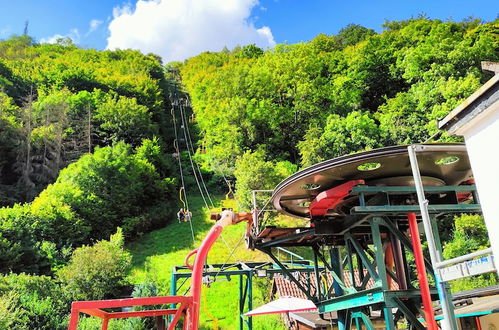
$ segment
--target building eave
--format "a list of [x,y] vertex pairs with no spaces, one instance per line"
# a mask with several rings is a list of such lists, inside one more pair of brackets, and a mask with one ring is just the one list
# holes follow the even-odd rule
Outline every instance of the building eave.
[[459,129],[464,126],[487,110],[493,104],[499,99],[499,73],[496,73],[495,75],[457,107],[453,110],[443,119],[439,123],[439,128],[447,131],[455,135]]

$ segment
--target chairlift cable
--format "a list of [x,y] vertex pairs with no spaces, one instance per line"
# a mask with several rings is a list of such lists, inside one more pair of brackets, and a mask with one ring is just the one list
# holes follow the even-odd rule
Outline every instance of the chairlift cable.
[[[178,157],[177,157],[179,165],[180,175],[181,179],[181,183],[182,185],[180,189],[184,191],[185,201],[186,210],[188,211],[189,209],[188,200],[186,192],[182,166],[181,161],[181,155],[179,150],[178,141],[178,136],[176,124],[176,120],[174,110],[174,103],[172,99],[172,105],[171,113],[173,122],[175,137],[174,143],[174,147]],[[193,244],[195,244],[195,237],[192,223],[191,218],[189,221]],[[170,96],[171,100],[172,98],[170,94]]]
[[239,246],[245,237],[245,233],[244,233],[231,251],[229,255],[224,262],[217,273],[214,276],[215,279],[223,269],[228,263],[229,259],[232,257],[236,250]]
[[[189,128],[185,115],[185,111],[181,104],[179,104],[179,108],[182,121],[182,125],[184,130],[184,135],[186,140],[186,144],[192,169],[201,195],[203,199],[207,209],[209,209],[209,207],[201,189],[200,184],[196,175],[196,170],[193,164],[195,163],[192,160],[191,153],[194,154],[194,150]],[[199,174],[202,183],[206,192],[206,194],[213,208],[215,207],[213,202],[207,189],[198,164],[196,163]],[[227,248],[230,254],[229,259],[232,255],[234,250],[231,251],[231,248],[224,236],[221,232],[220,237]],[[186,102],[190,103],[187,96]],[[190,146],[188,145],[190,141]]]
[[[187,120],[187,116],[185,112],[186,111],[183,111],[184,121],[185,125],[184,126],[187,131],[187,136],[188,138],[186,142],[188,148],[190,148],[192,154],[194,155],[195,153],[194,146],[192,142],[191,133],[189,129],[189,123]],[[208,191],[208,188],[206,188],[206,184],[204,181],[203,175],[201,173],[201,168],[200,168],[198,163],[195,162],[197,170],[198,170],[199,176],[201,178],[201,182],[207,197],[210,202],[212,208],[214,208],[215,207]],[[195,171],[194,167],[192,171]]]
[[[190,145],[189,155],[194,154],[194,150],[190,133],[185,116],[185,112],[181,105],[180,110],[182,118],[182,123],[184,127],[184,135],[187,130],[186,144],[189,149],[189,141]],[[201,178],[202,186],[203,184],[207,196],[213,209],[215,207],[213,202],[208,191],[203,178],[198,164],[196,163],[198,171]],[[231,248],[223,235],[221,233],[220,237],[230,253]],[[201,190],[199,183],[196,178],[201,195],[203,196],[203,192]],[[205,198],[203,197],[206,207],[209,209]],[[192,167],[193,173],[196,173],[196,168]],[[195,163],[191,160],[191,166]],[[230,184],[229,187],[230,189]]]
[[[208,191],[205,183],[203,178],[198,164],[196,163],[197,168],[199,172],[199,176],[201,177],[201,181],[204,188],[206,192],[206,194],[213,208],[215,207],[213,202]],[[190,142],[191,150],[192,154],[194,154],[194,150],[192,141],[190,133],[188,126],[185,126],[188,134],[188,141]],[[229,252],[230,254],[231,252],[231,248],[229,244],[223,235],[223,233],[221,233],[220,237],[223,242],[227,248]],[[229,188],[229,193],[233,193],[230,182],[228,181],[222,173],[223,176]],[[186,114],[184,110],[183,113],[185,119]],[[186,118],[185,120],[184,118],[184,122],[187,122]],[[237,258],[236,261],[238,261]]]
[[[223,178],[225,182],[229,189],[229,190],[228,194],[232,193],[233,196],[234,194],[230,182],[225,176],[222,170],[220,170],[219,166],[216,167],[218,167]],[[196,163],[199,172],[205,189],[209,199],[213,207],[215,207],[214,206],[207,189],[198,164]],[[194,150],[192,141],[190,133],[188,126],[187,127],[187,131],[189,135],[189,140],[191,145],[191,149],[193,154],[195,153]],[[190,102],[189,97],[187,94],[186,100],[187,106],[188,106],[192,108],[192,106]]]
[[193,174],[197,184],[200,193],[206,207],[209,211],[210,208],[207,202],[200,184],[194,165],[192,158],[190,149],[189,149],[186,130],[186,125],[183,114],[183,108],[182,104],[179,104],[179,107],[182,125],[184,137],[186,142],[186,147],[188,154],[192,170],[193,170]]

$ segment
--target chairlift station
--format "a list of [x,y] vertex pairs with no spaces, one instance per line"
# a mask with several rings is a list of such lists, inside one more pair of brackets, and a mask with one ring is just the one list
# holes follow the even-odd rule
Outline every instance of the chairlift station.
[[[465,147],[460,144],[415,145],[420,176],[414,176],[409,153],[411,147],[398,146],[379,149],[332,159],[307,168],[289,177],[276,187],[272,195],[272,202],[277,211],[292,217],[310,219],[310,225],[305,227],[281,228],[265,226],[255,217],[249,236],[249,247],[265,252],[284,272],[318,307],[320,313],[338,312],[338,327],[346,329],[363,324],[369,329],[373,328],[369,317],[372,311],[381,309],[387,329],[395,329],[396,321],[403,317],[416,329],[436,328],[433,313],[432,302],[440,296],[448,300],[450,296],[445,283],[438,278],[430,260],[423,257],[417,224],[421,221],[421,206],[418,202],[417,181],[422,185],[433,234],[438,261],[442,260],[442,252],[437,227],[437,218],[464,212],[481,212]],[[313,291],[301,284],[273,252],[274,247],[302,246],[312,249],[317,287]],[[418,278],[412,277],[408,260],[409,253],[416,259]],[[345,286],[343,275],[346,269],[350,275],[350,287]],[[428,287],[426,273],[433,278],[438,287]],[[426,321],[421,321],[418,315],[420,306],[424,306]],[[375,280],[374,288],[365,289],[369,279]],[[340,253],[340,249],[346,252],[343,257]]]
[[[409,146],[393,146],[340,157],[317,164],[294,174],[279,184],[272,193],[271,202],[278,212],[291,217],[308,221],[308,225],[282,228],[266,225],[265,209],[254,208],[252,213],[222,212],[199,248],[191,252],[186,259],[186,266],[177,266],[172,273],[172,296],[84,302],[73,302],[69,329],[76,329],[80,312],[103,319],[102,329],[106,329],[109,319],[115,318],[171,315],[168,329],[173,329],[182,317],[183,328],[194,330],[199,327],[200,297],[203,278],[214,281],[219,277],[240,276],[240,327],[252,328],[251,318],[243,319],[247,299],[248,309],[252,308],[251,280],[253,276],[264,277],[270,274],[284,274],[317,306],[321,319],[337,325],[339,329],[373,329],[372,316],[376,313],[383,317],[385,329],[395,329],[398,321],[404,319],[412,329],[438,329],[432,302],[439,300],[442,311],[441,329],[457,329],[453,307],[447,281],[497,270],[491,252],[498,249],[497,237],[491,237],[492,248],[444,261],[436,220],[447,221],[453,214],[482,212],[466,147],[462,144],[419,144]],[[490,231],[496,232],[494,224],[498,210],[494,192],[497,186],[497,169],[484,161],[491,149],[481,147],[496,141],[499,109],[498,91],[499,71],[498,63],[484,62],[485,68],[496,75],[441,122],[441,127],[464,135],[467,142],[484,198],[485,219]],[[248,248],[262,250],[273,262],[205,265],[206,256],[225,226],[247,221],[246,241]],[[303,247],[311,249],[314,262],[287,263],[275,252],[289,247]],[[104,311],[110,308],[171,303],[171,309],[118,312]],[[430,260],[423,255],[420,237],[420,227],[424,228]],[[183,295],[177,295],[187,278],[191,278],[190,289]],[[297,273],[305,273],[309,279],[305,285]],[[189,258],[195,255],[194,265],[189,264]],[[332,319],[333,312],[338,318]]]

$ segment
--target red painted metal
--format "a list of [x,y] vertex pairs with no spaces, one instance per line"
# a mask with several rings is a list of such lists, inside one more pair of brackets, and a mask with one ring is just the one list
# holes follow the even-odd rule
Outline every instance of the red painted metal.
[[[72,303],[71,315],[68,330],[77,330],[79,314],[83,313],[101,318],[103,320],[102,329],[107,329],[109,319],[118,318],[174,315],[168,329],[174,329],[181,317],[184,316],[184,324],[183,328],[189,330],[198,330],[199,322],[200,301],[202,285],[202,279],[206,258],[209,251],[213,244],[217,240],[225,226],[243,221],[251,220],[251,214],[237,214],[230,211],[224,211],[221,215],[220,219],[211,229],[201,244],[199,248],[191,252],[186,258],[186,265],[193,270],[191,280],[191,286],[190,295],[186,296],[170,296],[120,299],[95,301],[77,301]],[[136,306],[165,305],[167,304],[180,305],[175,309],[168,309],[150,310],[126,312],[109,312],[102,309]],[[189,258],[196,253],[196,256],[193,267],[188,262]]]
[[[469,199],[472,195],[471,193],[467,192],[460,192],[462,193],[457,193],[456,195],[459,202],[463,202]],[[475,184],[475,180],[474,179],[470,179],[459,184],[462,185],[471,185]]]
[[436,322],[433,308],[427,276],[423,253],[422,254],[422,249],[419,232],[417,225],[416,213],[408,213],[407,215],[411,237],[414,253],[415,260],[416,264],[417,274],[424,309],[425,319],[427,324],[427,328],[431,330],[437,330],[439,329]]
[[[385,248],[385,256],[384,258],[386,269],[392,272],[393,272],[395,264],[393,249],[393,248],[390,242],[388,240],[388,242],[384,244]],[[387,274],[386,278],[387,278],[388,287],[392,288],[392,284],[393,280],[392,277]]]
[[[190,293],[193,298],[192,304],[189,309],[190,315],[189,320],[192,323],[186,328],[191,329],[198,329],[199,321],[200,301],[202,285],[202,278],[207,255],[211,247],[220,235],[223,229],[223,226],[217,223],[210,231],[201,244],[201,245],[196,256],[191,277],[191,289]],[[222,218],[219,222],[224,220]]]
[[109,313],[112,314],[108,317],[111,319],[123,318],[134,317],[157,316],[170,315],[174,315],[177,311],[177,309],[159,309],[157,310],[138,311],[128,312],[119,312]]
[[189,259],[194,255],[197,254],[198,250],[199,249],[194,249],[196,250],[191,251],[186,257],[184,261],[186,267],[188,267],[191,271],[193,270],[193,266],[189,263]]
[[[172,322],[169,329],[173,329],[175,325],[188,307],[192,304],[192,297],[188,296],[162,296],[158,297],[134,298],[94,301],[77,301],[72,303],[72,308],[70,321],[68,329],[72,330],[77,328],[78,321],[80,312],[103,319],[102,329],[107,329],[108,319],[134,317],[158,316],[167,315],[174,315],[175,323]],[[126,312],[108,312],[102,309],[137,306],[163,305],[164,304],[181,304],[177,309],[170,309],[150,310]]]
[[477,315],[475,318],[475,319],[477,327],[477,330],[482,330],[481,323],[480,324],[480,319]]
[[359,184],[364,184],[364,180],[352,180],[345,183],[335,187],[322,192],[316,196],[309,206],[310,214],[311,218],[318,216],[324,216],[331,209],[335,207],[343,201],[345,197],[349,195],[353,187]]

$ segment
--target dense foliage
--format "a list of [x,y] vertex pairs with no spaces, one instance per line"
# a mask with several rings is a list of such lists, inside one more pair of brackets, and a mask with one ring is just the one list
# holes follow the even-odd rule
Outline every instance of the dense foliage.
[[21,36],[0,42],[0,206],[31,200],[50,183],[54,182],[60,170],[86,153],[92,152],[96,146],[106,146],[114,142],[123,141],[134,146],[140,145],[142,139],[158,137],[163,144],[170,138],[169,107],[169,84],[159,58],[153,55],[144,55],[136,51],[100,51],[80,49],[64,40],[59,44],[36,44],[29,36]]
[[[212,53],[203,53],[182,63],[173,63],[165,70],[158,56],[132,51],[101,51],[80,49],[65,39],[53,45],[35,43],[28,35],[0,41],[0,274],[0,328],[23,329],[27,328],[54,329],[63,328],[71,299],[97,299],[115,296],[122,286],[130,265],[130,256],[123,248],[123,241],[164,225],[173,218],[177,196],[173,153],[184,167],[186,185],[195,184],[188,149],[194,147],[203,169],[228,178],[235,177],[239,205],[246,209],[251,207],[251,189],[269,189],[302,166],[307,166],[329,158],[381,146],[427,140],[437,132],[436,122],[483,83],[489,77],[478,68],[481,60],[499,61],[499,21],[483,23],[477,20],[449,22],[420,18],[397,22],[386,22],[382,34],[355,24],[347,26],[336,35],[319,35],[311,41],[292,45],[280,45],[265,51],[253,45]],[[446,258],[478,249],[487,244],[485,229],[478,218],[466,215],[455,222],[456,229],[445,246]],[[175,136],[170,118],[172,98],[182,94],[171,80],[180,77],[190,97],[195,115],[177,113]],[[186,127],[196,126],[201,138],[194,146],[189,145]],[[89,318],[82,321],[91,329],[96,321]],[[483,275],[480,279],[486,285],[493,279]],[[136,288],[136,294],[145,294],[145,288]],[[114,327],[133,326],[124,321]],[[468,287],[471,283],[461,282],[459,289]]]
[[44,329],[48,330],[65,328],[65,316],[67,312],[67,307],[70,301],[66,291],[52,279],[46,276],[38,276],[23,274],[12,274],[0,275],[0,328],[5,329],[14,329],[18,330],[27,329]]
[[45,276],[29,275],[24,273],[0,275],[0,329],[67,329],[67,315],[71,301],[77,299],[89,299],[114,298],[125,283],[125,278],[131,263],[131,258],[129,253],[123,249],[124,238],[120,229],[108,240],[102,240],[91,246],[83,246],[74,251],[68,264],[59,269],[56,279]]
[[111,147],[96,148],[94,153],[85,155],[76,162],[62,170],[56,182],[48,186],[31,204],[17,205],[13,207],[0,208],[0,271],[5,272],[12,271],[16,272],[47,273],[56,269],[67,260],[72,249],[82,244],[108,237],[120,226],[124,228],[124,235],[129,238],[165,225],[173,218],[175,203],[172,199],[175,181],[160,174],[168,170],[167,164],[160,163],[161,149],[155,140],[144,140],[143,144],[134,149],[130,146],[120,142]]
[[124,240],[120,227],[118,232],[110,237],[110,241],[104,240],[100,241],[92,246],[83,246],[75,250],[72,255],[69,263],[57,272],[58,277],[69,292],[73,300],[93,300],[116,296],[119,292],[120,286],[125,284],[124,279],[131,265],[131,257],[129,253],[123,249]]
[[425,141],[437,132],[436,119],[442,117],[490,77],[480,71],[480,60],[499,60],[499,22],[481,23],[477,20],[450,22],[420,18],[396,22],[387,22],[382,33],[377,34],[370,30],[357,25],[349,25],[337,35],[320,35],[309,42],[290,45],[280,45],[264,52],[255,50],[255,45],[217,53],[204,53],[188,60],[180,68],[182,79],[191,97],[196,119],[201,131],[204,163],[207,168],[230,175],[234,173],[236,159],[247,151],[264,150],[267,158],[276,161],[288,161],[307,166],[322,160],[362,150],[388,145]]
[[[488,248],[490,244],[487,230],[482,215],[472,215],[464,214],[455,218],[455,227],[453,231],[452,238],[443,246],[443,255],[445,259],[450,259]],[[490,273],[458,280],[451,282],[451,287],[455,292],[497,284],[497,273]]]
[[[234,174],[238,179],[236,183],[236,198],[241,209],[251,209],[253,208],[251,191],[260,189],[272,190],[277,182],[281,181],[292,174],[297,170],[296,166],[288,161],[281,161],[276,163],[265,160],[265,154],[260,150],[253,153],[249,152],[244,153],[236,162],[236,169]],[[262,196],[258,195],[257,205],[264,205],[268,198],[266,195]]]

